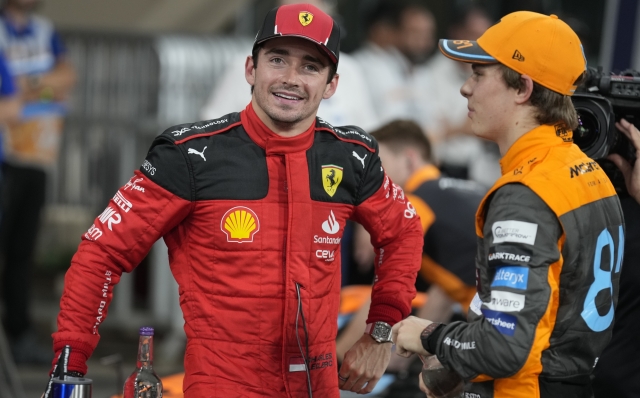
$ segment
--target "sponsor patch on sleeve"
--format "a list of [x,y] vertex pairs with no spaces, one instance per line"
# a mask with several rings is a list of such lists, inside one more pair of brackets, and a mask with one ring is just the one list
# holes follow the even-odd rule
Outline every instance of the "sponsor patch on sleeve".
[[538,224],[513,220],[506,220],[504,221],[498,221],[493,223],[492,227],[493,243],[509,242],[526,243],[524,244],[534,245],[537,232]]
[[506,312],[519,312],[524,308],[525,304],[525,295],[502,291],[494,290],[491,293],[491,301],[485,304],[487,308],[495,311]]
[[532,255],[532,251],[519,245],[497,245],[489,247],[488,264],[494,266],[520,264],[528,265],[530,263]]
[[517,320],[515,316],[510,315],[495,311],[487,309],[482,309],[482,312],[488,322],[499,332],[504,335],[513,336],[515,332],[517,324]]
[[491,286],[492,287],[509,287],[514,289],[525,290],[527,289],[529,269],[530,268],[517,266],[505,266],[501,267],[497,267]]
[[469,309],[478,315],[482,315],[481,310],[482,301],[479,297],[478,293],[476,293],[471,302],[470,305]]

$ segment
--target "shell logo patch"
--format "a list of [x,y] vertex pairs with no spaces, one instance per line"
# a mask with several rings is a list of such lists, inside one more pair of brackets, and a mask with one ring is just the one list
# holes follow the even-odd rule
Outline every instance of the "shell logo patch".
[[304,11],[299,13],[299,22],[303,25],[301,26],[306,26],[310,24],[312,21],[314,16],[313,15],[313,14],[307,11]]
[[343,168],[339,166],[335,165],[322,165],[322,178],[324,190],[329,194],[329,196],[333,197],[338,187],[342,180],[343,174]]
[[230,242],[242,243],[247,242],[253,242],[254,235],[258,232],[260,227],[258,217],[254,211],[246,207],[239,206],[229,209],[222,218],[221,225],[221,229],[227,236],[227,241]]

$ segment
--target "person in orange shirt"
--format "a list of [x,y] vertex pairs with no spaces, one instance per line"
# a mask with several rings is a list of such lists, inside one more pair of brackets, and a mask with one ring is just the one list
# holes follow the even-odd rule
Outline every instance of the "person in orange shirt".
[[[556,16],[522,11],[507,15],[485,32],[477,41],[440,40],[440,50],[448,57],[472,64],[473,74],[462,86],[461,93],[468,101],[469,116],[474,134],[497,143],[500,149],[502,176],[483,199],[476,216],[478,294],[471,303],[468,322],[453,322],[446,325],[411,316],[393,327],[393,336],[397,353],[405,357],[415,353],[427,356],[435,355],[442,366],[457,373],[467,382],[464,388],[465,397],[592,397],[590,374],[611,337],[619,283],[625,234],[622,210],[615,189],[602,169],[573,143],[572,131],[578,124],[577,115],[570,98],[586,71],[586,62],[579,38],[571,28]],[[422,391],[429,392],[434,386],[425,385]]]

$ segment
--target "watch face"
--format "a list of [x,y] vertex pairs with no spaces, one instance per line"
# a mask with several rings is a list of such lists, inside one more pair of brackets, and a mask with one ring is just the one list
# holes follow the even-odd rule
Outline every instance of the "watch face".
[[371,334],[374,339],[379,342],[387,342],[391,341],[391,327],[385,323],[381,322],[376,322],[373,330]]

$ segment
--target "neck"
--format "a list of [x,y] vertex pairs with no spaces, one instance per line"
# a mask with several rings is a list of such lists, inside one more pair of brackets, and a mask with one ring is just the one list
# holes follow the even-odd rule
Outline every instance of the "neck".
[[255,99],[252,99],[252,106],[257,116],[271,131],[280,136],[285,138],[294,137],[303,133],[308,130],[311,125],[315,120],[317,112],[304,119],[294,122],[283,122],[272,119],[256,102]]
[[28,24],[28,14],[22,10],[16,7],[11,5],[7,5],[4,9],[4,13],[6,14],[13,24],[19,27],[22,27]]
[[498,134],[498,137],[495,141],[499,148],[501,156],[504,156],[512,145],[522,136],[540,125],[536,120],[534,115],[530,113],[524,113],[520,112],[513,117],[509,125],[507,125],[505,134]]

